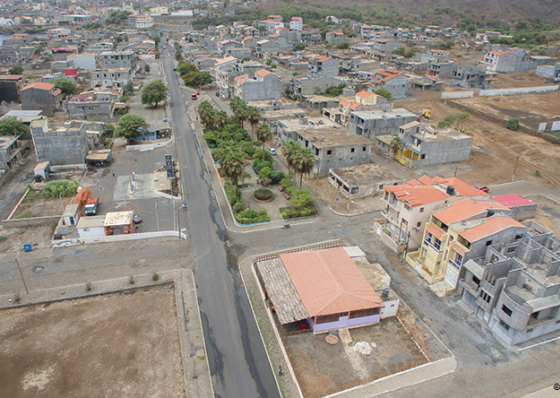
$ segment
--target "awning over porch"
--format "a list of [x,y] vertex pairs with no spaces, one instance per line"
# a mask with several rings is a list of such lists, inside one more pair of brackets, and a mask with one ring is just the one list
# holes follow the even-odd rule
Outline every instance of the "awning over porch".
[[278,317],[279,322],[283,325],[309,318],[309,315],[293,283],[282,262],[279,258],[273,258],[258,263],[258,269]]
[[432,235],[441,240],[441,239],[444,234],[445,233],[436,226],[432,224],[427,228],[427,232],[431,233]]

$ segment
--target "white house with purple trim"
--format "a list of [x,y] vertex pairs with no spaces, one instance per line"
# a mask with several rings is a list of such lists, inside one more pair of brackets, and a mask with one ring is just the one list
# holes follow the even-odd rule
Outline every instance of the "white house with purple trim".
[[283,254],[254,262],[254,266],[265,295],[281,333],[285,335],[291,332],[306,331],[317,333],[343,328],[361,327],[379,322],[384,302],[343,247],[336,247],[327,249],[306,251]]

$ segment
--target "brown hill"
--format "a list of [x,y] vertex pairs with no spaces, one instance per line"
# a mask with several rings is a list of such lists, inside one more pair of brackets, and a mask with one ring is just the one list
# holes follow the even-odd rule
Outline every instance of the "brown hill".
[[[497,17],[503,20],[513,22],[530,18],[540,18],[543,22],[557,26],[560,13],[560,0],[429,0],[354,0],[350,2],[342,2],[338,0],[291,0],[277,1],[271,0],[269,1],[256,3],[262,12],[270,12],[291,7],[299,7],[315,9],[332,10],[334,16],[343,17],[344,10],[363,12],[365,19],[375,18],[373,11],[411,16],[411,14],[433,13],[436,8],[450,7],[463,12],[463,16],[452,13],[440,13],[442,23],[451,24],[460,20],[464,16],[472,17],[476,20],[483,19],[488,20]],[[416,18],[417,23],[425,22],[420,18]]]

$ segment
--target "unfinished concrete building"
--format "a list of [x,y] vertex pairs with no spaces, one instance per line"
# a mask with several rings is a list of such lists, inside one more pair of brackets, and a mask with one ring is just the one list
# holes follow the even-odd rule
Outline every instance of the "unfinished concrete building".
[[454,64],[451,76],[452,78],[452,84],[457,85],[464,88],[470,88],[483,87],[483,88],[487,85],[486,74],[486,68],[483,66],[479,66],[464,64]]
[[374,195],[384,192],[383,186],[401,185],[404,181],[395,175],[389,169],[377,164],[367,164],[362,165],[338,168],[330,168],[328,176],[328,181],[345,197],[349,199],[356,199]]
[[489,327],[502,339],[509,344],[520,344],[560,330],[560,268],[559,241],[547,230],[535,223],[527,223],[531,236],[506,244],[496,245],[488,248],[484,256],[471,259],[464,264],[462,275],[459,282],[459,293],[466,304],[471,307],[477,317],[487,322]]
[[367,138],[351,134],[347,129],[338,126],[334,128],[318,129],[303,129],[297,130],[295,134],[297,142],[303,147],[311,149],[312,152],[316,159],[314,167],[310,175],[317,176],[324,176],[328,174],[330,168],[335,167],[345,167],[370,163],[370,155],[373,142]]
[[407,124],[416,120],[419,117],[405,109],[400,108],[387,111],[378,110],[351,112],[348,127],[352,133],[366,137],[373,140],[375,136],[384,135],[396,135],[400,126]]
[[292,140],[296,140],[296,132],[305,129],[314,129],[316,130],[340,127],[338,124],[324,117],[319,117],[307,118],[309,117],[291,118],[288,119],[284,118],[277,120],[277,137],[281,145],[285,145]]
[[438,129],[431,126],[424,126],[415,121],[399,127],[397,136],[400,140],[401,144],[401,148],[397,151],[392,151],[391,144],[393,136],[384,135],[375,137],[374,141],[376,146],[388,153],[393,153],[395,159],[404,165],[410,167],[419,167],[432,164],[438,164],[455,162],[468,160],[470,155],[473,139],[473,137],[450,128]]
[[88,142],[85,123],[72,127],[60,127],[50,130],[47,118],[31,121],[30,128],[38,162],[49,161],[51,165],[80,165],[85,163],[85,159],[90,149]]

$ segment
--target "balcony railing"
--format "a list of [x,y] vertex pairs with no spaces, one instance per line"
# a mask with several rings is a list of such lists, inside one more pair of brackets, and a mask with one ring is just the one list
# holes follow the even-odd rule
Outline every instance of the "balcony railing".
[[449,258],[449,263],[455,268],[458,270],[460,270],[461,266],[462,265],[458,264],[454,261],[450,259]]
[[442,250],[438,249],[429,242],[428,240],[424,240],[424,245],[425,245],[431,248],[438,253],[442,252],[440,251]]

